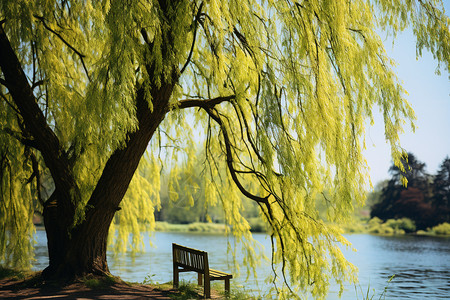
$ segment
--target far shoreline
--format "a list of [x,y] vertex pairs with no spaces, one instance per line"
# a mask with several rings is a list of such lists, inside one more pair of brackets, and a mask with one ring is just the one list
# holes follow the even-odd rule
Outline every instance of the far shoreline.
[[[450,224],[446,223],[440,224],[432,228],[425,230],[409,231],[404,229],[399,226],[399,220],[386,220],[384,223],[382,220],[373,218],[369,220],[357,220],[350,224],[342,225],[343,234],[366,234],[378,236],[424,236],[444,238],[450,238]],[[163,221],[156,221],[153,232],[168,232],[191,233],[205,233],[226,234],[227,232],[226,224],[219,223],[197,222],[185,224],[180,224],[170,223]],[[267,230],[264,230],[264,224],[258,224],[256,230],[252,226],[251,233],[267,233]],[[43,223],[35,223],[35,230],[45,230]]]

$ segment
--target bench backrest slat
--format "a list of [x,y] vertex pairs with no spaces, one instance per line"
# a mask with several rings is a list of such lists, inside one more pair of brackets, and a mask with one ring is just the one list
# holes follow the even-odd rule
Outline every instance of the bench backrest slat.
[[177,244],[173,244],[173,262],[177,265],[189,270],[191,270],[203,273],[207,270],[209,270],[207,252],[185,247]]

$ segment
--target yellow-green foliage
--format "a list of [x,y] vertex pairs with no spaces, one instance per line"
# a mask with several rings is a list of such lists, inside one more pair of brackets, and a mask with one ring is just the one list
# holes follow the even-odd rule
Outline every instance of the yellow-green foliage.
[[448,223],[443,223],[436,226],[431,229],[431,232],[437,235],[450,235],[450,224]]
[[370,220],[367,223],[366,229],[368,233],[385,235],[410,233],[415,231],[416,227],[413,221],[407,218],[395,219],[390,219],[385,222],[376,217],[375,217]]
[[[80,194],[77,198],[77,223],[82,221],[86,204],[110,154],[125,143],[128,134],[136,128],[135,93],[142,86],[150,109],[156,103],[148,91],[150,86],[175,85],[166,117],[153,137],[146,159],[142,160],[111,228],[113,246],[117,251],[142,249],[141,229],[154,228],[153,211],[160,206],[159,194],[161,167],[170,170],[169,192],[178,190],[179,164],[191,172],[202,173],[206,206],[222,205],[227,225],[236,241],[245,245],[246,263],[253,267],[257,262],[257,246],[251,236],[250,225],[243,217],[242,193],[258,202],[271,236],[274,289],[280,299],[305,292],[319,298],[326,297],[329,281],[355,281],[357,271],[343,256],[337,244],[349,245],[338,228],[327,222],[347,222],[355,204],[362,205],[368,179],[366,162],[363,156],[365,123],[374,120],[372,112],[377,107],[383,115],[386,139],[390,146],[394,161],[399,167],[402,153],[398,138],[406,123],[413,128],[414,112],[404,97],[405,92],[392,69],[394,63],[386,54],[382,42],[375,29],[380,27],[395,34],[410,25],[416,37],[418,54],[426,47],[448,71],[450,62],[449,19],[442,11],[442,1],[377,0],[243,1],[228,0],[187,1],[55,1],[0,1],[0,21],[30,80],[36,75],[43,82],[35,86],[34,95],[45,114],[47,122],[67,152],[76,159],[73,168]],[[47,170],[36,150],[27,150],[18,142],[19,120],[6,88],[1,83],[0,154],[7,158],[1,164],[0,251],[2,260],[25,266],[30,249],[31,221],[35,193],[27,182],[32,172],[24,154],[34,151],[44,175]],[[205,147],[202,170],[195,168],[195,146]],[[325,217],[320,217],[315,204],[316,198],[324,196],[327,206]],[[196,109],[178,109],[188,106],[184,100],[197,101]],[[185,189],[186,197],[195,202],[192,190]],[[172,192],[171,199],[176,202],[179,195]],[[187,59],[191,62],[180,74]]]
[[[22,184],[29,179],[33,172],[32,170],[31,151],[19,143],[16,139],[5,133],[0,130],[0,263],[20,269],[27,269],[31,267],[31,262],[34,256],[32,247],[33,235],[35,231],[32,221],[34,210],[38,205],[36,195],[32,192],[35,191],[35,186]],[[12,113],[5,102],[0,102],[0,125],[2,129],[6,124],[6,120],[11,119]],[[13,119],[8,125],[11,130],[17,130],[18,127],[17,120]],[[22,155],[24,152],[27,157],[23,159]]]
[[392,220],[392,219],[386,221],[386,224],[392,228],[396,231],[400,231],[402,230],[406,232],[414,232],[416,229],[416,227],[413,221],[407,218],[403,218],[399,219],[396,219]]
[[[160,185],[159,168],[156,163],[156,158],[145,155],[141,161],[137,171],[134,176],[127,192],[121,204],[121,212],[116,214],[115,219],[110,228],[110,242],[114,244],[115,253],[124,252],[129,248],[133,251],[141,251],[144,249],[143,238],[140,232],[147,231],[155,231],[154,209],[159,209],[160,205],[159,191]],[[129,239],[131,233],[131,240]]]
[[224,224],[208,223],[203,223],[197,222],[189,224],[170,224],[166,222],[156,222],[155,227],[155,231],[179,232],[193,232],[216,233],[223,233],[226,231],[226,227]]

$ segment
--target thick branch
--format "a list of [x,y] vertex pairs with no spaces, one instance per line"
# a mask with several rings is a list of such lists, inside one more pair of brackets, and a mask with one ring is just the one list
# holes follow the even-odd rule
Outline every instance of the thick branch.
[[43,80],[39,80],[39,81],[33,83],[33,84],[31,88],[33,89],[37,87],[38,86],[40,86],[44,84],[44,81]]
[[0,79],[0,84],[5,85],[3,86],[8,87],[7,82],[1,78]]
[[136,97],[136,114],[138,126],[136,131],[128,133],[126,145],[122,148],[116,149],[107,162],[101,175],[87,205],[95,209],[88,211],[91,214],[96,211],[109,210],[115,212],[126,191],[137,168],[140,160],[146,149],[149,142],[168,110],[168,104],[173,88],[173,84],[166,84],[158,89],[152,90],[153,110],[150,110],[143,87],[137,90]]
[[193,107],[198,107],[206,109],[211,108],[223,102],[228,102],[232,100],[237,96],[234,95],[229,95],[231,96],[218,97],[210,99],[187,99],[181,100],[176,104],[174,108],[179,108],[181,109]]

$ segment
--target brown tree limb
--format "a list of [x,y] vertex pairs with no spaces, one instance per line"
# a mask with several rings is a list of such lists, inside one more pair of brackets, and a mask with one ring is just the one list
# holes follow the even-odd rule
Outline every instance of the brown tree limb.
[[175,105],[171,108],[179,108],[181,109],[193,107],[198,107],[206,109],[211,108],[223,102],[228,102],[236,98],[235,94],[230,96],[226,96],[218,97],[210,99],[187,99],[181,100]]
[[0,78],[0,84],[1,84],[6,87],[8,88],[8,87],[7,83],[4,79]]
[[37,88],[35,87],[40,86],[44,84],[44,81],[43,80],[39,80],[39,81],[33,83],[32,87],[30,88],[32,89]]

